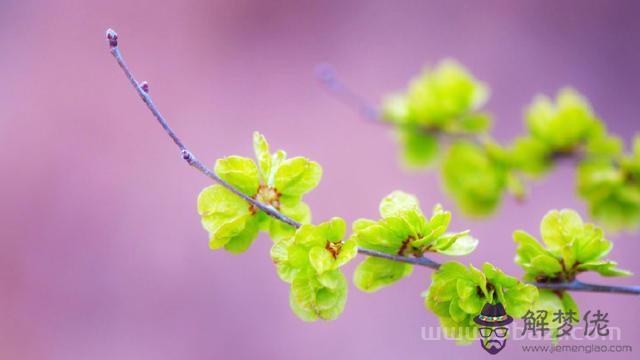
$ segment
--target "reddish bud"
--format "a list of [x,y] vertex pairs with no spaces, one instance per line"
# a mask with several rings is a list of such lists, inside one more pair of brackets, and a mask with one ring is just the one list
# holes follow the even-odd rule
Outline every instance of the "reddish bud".
[[109,28],[106,32],[106,36],[108,41],[111,48],[117,47],[118,45],[118,36],[116,32],[113,29]]

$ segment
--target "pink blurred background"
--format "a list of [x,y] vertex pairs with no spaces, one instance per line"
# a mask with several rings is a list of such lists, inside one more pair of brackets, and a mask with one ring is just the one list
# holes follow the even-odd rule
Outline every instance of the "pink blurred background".
[[[425,64],[452,55],[493,88],[489,108],[496,116],[496,138],[506,141],[522,131],[522,109],[537,92],[552,93],[569,83],[587,95],[612,132],[628,141],[638,129],[638,100],[640,96],[640,5],[629,1],[494,1],[490,2],[434,1],[58,1],[0,0],[0,163],[3,169],[0,193],[0,359],[212,359],[216,358],[409,359],[487,356],[476,343],[468,347],[421,340],[421,327],[436,325],[436,318],[424,309],[420,294],[430,283],[430,271],[418,268],[410,278],[374,294],[364,294],[351,287],[346,311],[334,322],[302,323],[288,308],[288,287],[278,279],[269,257],[270,240],[264,235],[241,257],[209,250],[195,210],[196,196],[209,180],[185,165],[174,147],[137,97],[108,52],[103,33],[109,26],[119,31],[122,51],[138,78],[148,80],[156,102],[194,152],[209,163],[228,154],[251,155],[251,132],[261,130],[275,147],[320,161],[326,171],[321,186],[307,197],[317,221],[340,215],[351,221],[359,217],[376,218],[379,199],[396,188],[417,194],[426,209],[439,201],[454,211],[453,229],[470,228],[482,242],[476,252],[462,261],[478,264],[488,260],[515,275],[522,273],[513,263],[512,231],[520,228],[536,233],[541,216],[551,208],[573,207],[586,215],[584,203],[575,197],[573,171],[567,164],[533,187],[531,197],[523,206],[508,198],[496,216],[478,221],[463,217],[441,191],[436,173],[408,174],[396,162],[396,146],[385,129],[361,120],[358,115],[327,95],[312,76],[315,64],[330,61],[345,80],[375,102],[386,93],[401,88]],[[639,299],[629,295],[575,294],[581,308],[608,311],[611,325],[623,330],[622,344],[638,346]],[[612,255],[625,268],[640,274],[638,234],[617,234]],[[610,280],[587,275],[584,280],[621,284],[640,284],[640,276]],[[521,352],[521,342],[509,343],[502,356],[544,357]],[[585,354],[563,354],[576,360]]]

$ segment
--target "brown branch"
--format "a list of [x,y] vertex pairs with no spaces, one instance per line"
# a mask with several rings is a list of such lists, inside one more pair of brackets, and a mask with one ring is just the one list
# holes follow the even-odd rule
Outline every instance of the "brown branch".
[[140,83],[135,79],[132,73],[126,64],[118,46],[118,35],[114,30],[108,29],[106,34],[112,54],[130,82],[147,107],[179,149],[182,157],[189,165],[195,168],[205,175],[242,198],[257,208],[263,211],[269,215],[283,222],[295,227],[300,227],[300,223],[284,215],[273,208],[254,199],[248,196],[221,178],[205,165],[189,150],[171,127],[153,102],[148,90],[149,88],[146,82]]
[[[134,77],[124,60],[118,46],[118,35],[110,28],[106,33],[111,53],[129,81],[148,108],[169,136],[178,147],[183,159],[190,165],[217,183],[225,187],[251,204],[276,219],[299,229],[302,224],[286,216],[270,206],[262,203],[238,190],[232,185],[222,179],[200,161],[196,157],[184,144],[159,111],[149,94],[149,86],[147,82],[139,83]],[[568,283],[547,284],[543,283],[531,283],[541,288],[549,288],[557,290],[584,291],[633,294],[640,294],[640,287],[632,287],[599,285],[582,283],[576,280]],[[436,270],[441,266],[441,264],[425,257],[408,257],[383,253],[358,247],[358,253],[365,255],[421,266]]]
[[595,284],[585,283],[577,280],[573,280],[568,282],[554,283],[545,283],[531,282],[530,284],[534,285],[539,288],[554,290],[560,290],[586,292],[611,293],[640,295],[640,286],[616,286]]
[[[131,71],[128,67],[119,49],[118,42],[118,35],[114,30],[109,29],[106,34],[109,44],[111,53],[114,57],[127,78],[143,101],[165,131],[178,147],[184,160],[191,166],[210,178],[217,183],[228,189],[248,202],[252,205],[278,220],[297,228],[299,228],[302,224],[286,216],[270,206],[260,202],[253,198],[241,192],[232,185],[222,179],[204,164],[188,149],[184,143],[172,128],[153,102],[149,92],[149,84],[145,81],[140,83],[136,80]],[[419,264],[420,263],[427,264],[426,260],[415,261],[419,259],[414,258],[390,255],[366,249],[358,249],[359,252],[371,256],[386,258],[392,257],[396,261]]]

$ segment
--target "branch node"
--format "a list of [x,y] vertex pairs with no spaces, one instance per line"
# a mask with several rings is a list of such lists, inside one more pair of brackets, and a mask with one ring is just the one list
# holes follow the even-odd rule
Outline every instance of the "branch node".
[[143,91],[148,94],[149,92],[149,85],[147,81],[144,81],[140,83],[140,87],[142,90]]
[[118,46],[118,36],[117,34],[113,29],[109,28],[106,32],[106,36],[108,41],[111,48],[114,48]]
[[181,149],[181,157],[190,164],[192,163],[193,159],[193,155],[189,150],[185,149]]

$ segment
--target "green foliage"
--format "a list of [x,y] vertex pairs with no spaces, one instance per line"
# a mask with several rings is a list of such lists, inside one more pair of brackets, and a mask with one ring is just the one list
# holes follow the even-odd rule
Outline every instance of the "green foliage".
[[[448,233],[447,229],[452,215],[439,205],[435,206],[429,219],[424,216],[415,196],[396,190],[381,201],[379,210],[382,219],[378,221],[360,219],[353,223],[352,241],[356,242],[360,247],[384,253],[405,256],[421,256],[426,252],[435,252],[453,256],[460,256],[470,254],[477,245],[478,241],[468,235],[468,231],[456,233]],[[367,258],[358,267],[354,275],[354,283],[361,290],[371,292],[393,283],[411,273],[413,265],[382,259]]]
[[283,281],[291,284],[290,305],[295,314],[304,321],[331,320],[339,316],[344,309],[347,293],[347,282],[340,268],[351,260],[358,253],[355,241],[349,240],[343,243],[346,227],[344,220],[339,218],[334,218],[329,221],[316,226],[308,224],[304,225],[298,229],[293,237],[277,241],[272,247],[271,256],[277,267],[278,274]]
[[[562,88],[554,99],[539,94],[525,110],[525,134],[518,137],[507,146],[500,146],[486,134],[491,124],[490,116],[477,110],[487,101],[489,93],[487,86],[477,80],[464,68],[455,61],[446,59],[433,69],[427,69],[412,81],[406,92],[387,97],[383,103],[382,119],[396,126],[397,137],[402,147],[403,162],[411,167],[422,167],[433,164],[440,152],[445,152],[441,162],[443,185],[464,212],[471,215],[489,215],[497,209],[506,191],[520,200],[528,194],[524,178],[542,176],[549,172],[557,161],[563,158],[579,158],[578,181],[578,192],[588,203],[591,215],[612,229],[636,228],[640,223],[640,183],[638,150],[627,156],[622,155],[623,144],[620,139],[607,133],[605,124],[597,117],[587,99],[572,88]],[[451,146],[446,147],[438,141],[445,136],[455,138]]]
[[502,303],[507,313],[516,318],[522,317],[538,298],[538,289],[531,285],[522,283],[515,278],[507,275],[490,263],[484,263],[481,270],[476,268],[472,265],[466,266],[457,262],[447,262],[442,265],[439,270],[433,273],[431,285],[426,293],[425,306],[439,317],[441,326],[448,336],[453,337],[460,343],[467,343],[475,339],[477,335],[476,326],[472,318],[478,315],[485,303]]
[[[303,321],[332,320],[341,315],[346,302],[348,285],[341,268],[357,255],[358,247],[395,256],[421,257],[428,252],[461,257],[472,252],[479,242],[466,231],[454,233],[447,232],[452,214],[436,204],[429,217],[424,215],[415,196],[399,191],[392,192],[379,203],[380,220],[359,219],[352,224],[353,234],[345,242],[346,222],[338,217],[317,225],[310,224],[310,210],[300,199],[319,184],[322,171],[317,163],[301,157],[288,159],[283,151],[271,152],[262,134],[254,133],[254,147],[257,161],[233,155],[216,161],[215,171],[218,176],[242,193],[303,223],[299,228],[295,229],[264,213],[222,185],[206,187],[198,196],[198,211],[202,218],[202,225],[210,234],[211,249],[223,248],[235,254],[245,251],[261,231],[267,231],[274,242],[270,253],[279,277],[291,286],[289,300],[292,311]],[[425,305],[437,315],[445,332],[463,344],[476,338],[476,325],[472,320],[487,302],[503,304],[510,315],[521,318],[528,310],[544,309],[551,312],[572,310],[578,312],[577,306],[571,297],[563,291],[538,291],[536,287],[521,282],[487,262],[480,269],[448,261],[432,275],[432,283],[426,294]],[[550,211],[542,220],[540,230],[544,245],[524,231],[516,231],[513,236],[518,245],[516,263],[523,267],[526,281],[561,283],[573,281],[580,272],[595,271],[604,276],[627,276],[629,272],[617,268],[616,262],[605,259],[612,247],[601,229],[591,224],[585,224],[577,213],[571,210]],[[514,157],[537,152],[549,155],[548,141],[532,137],[519,140],[512,151],[490,141],[480,144],[464,141],[455,142],[450,149],[450,159],[445,159],[445,180],[456,199],[469,199],[465,208],[476,213],[488,212],[497,205],[504,189],[519,194],[525,190],[517,175]],[[581,191],[594,199],[604,181],[619,190],[628,185],[613,181],[620,176],[633,183],[640,177],[640,138],[636,138],[632,154],[621,156],[615,164],[610,158],[615,146],[603,135],[600,142],[590,147],[592,152],[602,151],[582,165]],[[353,277],[355,286],[366,292],[374,292],[411,274],[412,264],[371,256],[358,265]],[[618,168],[624,175],[594,175],[604,164]],[[549,165],[541,162],[530,167],[530,174],[543,170]],[[480,175],[474,177],[464,176],[468,172]]]
[[[468,140],[454,142],[447,152],[442,165],[443,182],[446,189],[454,198],[464,212],[473,215],[489,215],[498,207],[505,190],[519,198],[526,196],[526,188],[521,175],[538,177],[547,173],[556,159],[571,156],[585,157],[579,167],[579,190],[581,195],[589,201],[594,217],[613,227],[630,227],[640,222],[640,188],[634,177],[625,175],[633,173],[615,164],[621,148],[620,140],[607,134],[604,125],[593,113],[587,101],[573,89],[563,89],[558,95],[555,105],[546,96],[539,96],[527,110],[527,134],[517,138],[509,147],[502,147],[488,138],[474,142]],[[635,163],[629,155],[624,163],[629,164]]]
[[367,292],[373,292],[378,290],[383,287],[390,285],[401,279],[410,275],[413,270],[413,266],[409,264],[375,257],[368,257],[359,264],[353,277],[354,284],[361,290]]
[[634,144],[632,152],[628,155],[611,158],[604,156],[591,158],[581,163],[578,168],[577,175],[578,192],[588,203],[591,215],[610,227],[615,229],[620,228],[636,228],[640,223],[640,134],[634,138]]
[[403,147],[403,157],[407,165],[414,167],[420,167],[428,164],[436,157],[438,149],[437,139],[433,134],[440,132],[444,133],[469,134],[485,132],[491,125],[490,115],[476,111],[488,100],[489,91],[486,85],[478,81],[463,67],[455,61],[449,59],[441,62],[433,69],[425,69],[421,75],[412,80],[406,93],[393,95],[385,99],[383,107],[383,116],[385,120],[398,125],[399,131],[399,140]]
[[[397,261],[376,257],[368,258],[357,267],[353,281],[360,290],[372,292],[411,274],[412,268],[406,257],[422,257],[427,251],[459,257],[471,253],[479,243],[466,232],[447,233],[451,214],[436,204],[429,219],[424,215],[415,196],[397,190],[384,198],[379,205],[380,221],[360,219],[353,223],[353,235],[345,242],[346,223],[340,217],[312,226],[310,209],[302,200],[303,195],[314,189],[322,178],[322,169],[319,164],[303,157],[288,158],[282,149],[271,154],[266,138],[255,131],[253,141],[256,161],[238,155],[217,160],[214,170],[217,178],[194,157],[184,157],[190,164],[219,183],[202,190],[198,197],[197,207],[204,229],[209,231],[209,248],[238,253],[246,251],[261,231],[268,232],[274,242],[270,254],[280,278],[291,286],[289,301],[293,312],[304,321],[333,320],[341,314],[346,303],[348,283],[340,269],[357,255],[358,247],[389,255]],[[579,192],[589,201],[592,214],[614,224],[636,224],[640,218],[640,136],[636,137],[631,155],[622,155],[622,141],[607,134],[604,124],[594,115],[587,101],[574,90],[562,90],[555,105],[546,97],[538,97],[527,112],[527,135],[517,139],[510,148],[502,147],[484,136],[473,141],[457,141],[450,148],[444,163],[444,177],[447,187],[468,212],[487,213],[497,207],[504,189],[521,197],[526,190],[518,175],[522,173],[536,176],[547,171],[557,156],[582,152],[588,157],[579,168]],[[465,135],[483,133],[492,125],[489,116],[476,110],[488,100],[488,88],[473,78],[463,67],[451,60],[445,60],[433,71],[428,70],[412,82],[407,93],[390,98],[385,105],[385,118],[398,127],[407,162],[412,165],[424,165],[437,157],[439,134]],[[476,338],[477,330],[473,319],[486,303],[502,303],[510,316],[521,317],[529,310],[572,311],[578,316],[578,306],[564,290],[540,290],[509,275],[487,262],[480,269],[455,262],[446,262],[432,274],[432,282],[425,294],[425,306],[437,315],[444,330],[463,344]],[[525,231],[516,231],[513,236],[518,245],[516,261],[525,271],[525,280],[569,284],[579,272],[594,271],[604,276],[628,276],[630,272],[618,269],[615,262],[604,259],[612,247],[600,228],[586,223],[572,210],[550,211],[541,222],[540,230],[545,247]],[[164,119],[160,118],[145,89],[133,80],[117,49],[117,35],[109,28],[107,35],[114,56],[168,134],[187,156],[187,151]],[[262,211],[266,206],[297,221],[292,227],[271,211],[272,218]]]
[[620,154],[622,147],[621,140],[608,134],[605,125],[593,112],[587,99],[570,87],[559,90],[555,104],[547,97],[543,95],[537,96],[526,111],[526,124],[528,133],[515,141],[510,152],[512,157],[511,163],[514,168],[528,174],[539,175],[549,170],[554,160],[564,157],[574,156],[578,158],[595,159],[610,159]]
[[[253,139],[257,163],[251,159],[238,156],[232,156],[217,160],[214,170],[218,176],[245,194],[261,202],[302,223],[310,223],[311,215],[309,208],[301,199],[303,195],[316,187],[322,177],[322,170],[319,164],[302,157],[287,158],[286,153],[281,150],[271,154],[266,139],[260,134],[256,132]],[[245,251],[257,237],[259,231],[268,231],[273,239],[288,238],[296,231],[292,227],[268,216],[263,212],[247,203],[222,185],[216,184],[203,189],[198,198],[198,212],[202,218],[202,225],[209,233],[210,239],[209,244],[212,249],[224,248],[233,253],[240,253]]]
[[618,269],[616,262],[605,259],[613,245],[605,236],[602,229],[592,224],[585,224],[575,211],[566,209],[560,211],[554,210],[547,213],[540,224],[540,231],[545,247],[533,236],[521,230],[514,232],[513,237],[518,246],[515,262],[525,270],[525,280],[541,282],[560,282],[574,280],[577,274],[586,271],[595,271],[604,276],[627,276],[631,274],[627,271]]
[[525,122],[527,134],[516,139],[510,149],[512,167],[527,174],[537,176],[549,171],[554,160],[571,156],[593,158],[611,157],[620,153],[621,147],[621,141],[617,138],[608,135],[604,124],[593,112],[587,99],[572,88],[564,88],[559,91],[555,103],[545,95],[538,95],[526,110]]
[[403,128],[405,129],[398,129],[397,134],[398,141],[403,144],[402,153],[402,158],[404,162],[408,167],[417,168],[431,163],[438,155],[439,146],[438,139],[435,135],[424,132],[415,131],[415,129]]
[[580,159],[577,171],[578,194],[587,201],[592,216],[612,229],[631,228],[637,227],[640,222],[640,184],[638,168],[640,161],[637,150],[627,156],[622,156],[622,140],[608,134],[605,125],[593,112],[587,100],[573,89],[563,89],[558,94],[555,106],[547,97],[539,96],[529,108],[527,112],[527,124],[530,134],[514,145],[512,166],[522,172],[535,175],[541,174],[548,170],[553,160],[565,156],[576,156]]
[[493,212],[500,203],[503,193],[507,187],[508,181],[507,169],[500,156],[496,156],[496,151],[490,152],[489,148],[466,141],[458,141],[450,147],[443,161],[442,168],[442,176],[445,188],[451,194],[463,211],[473,215],[485,215]]
[[543,95],[537,96],[526,112],[526,124],[530,135],[544,143],[552,152],[571,152],[591,139],[600,135],[601,122],[594,114],[587,100],[576,91],[568,87],[559,91],[555,104],[547,97]]
[[551,152],[547,145],[541,140],[531,136],[522,136],[515,139],[509,148],[510,158],[510,166],[520,171],[525,174],[537,177],[547,172],[552,166]]

